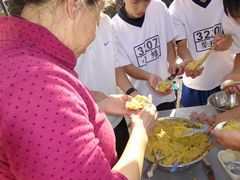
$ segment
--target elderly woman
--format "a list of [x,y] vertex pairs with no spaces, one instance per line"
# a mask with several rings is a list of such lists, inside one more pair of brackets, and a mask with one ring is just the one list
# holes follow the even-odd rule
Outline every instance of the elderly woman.
[[116,157],[114,133],[110,124],[106,119],[104,112],[124,115],[129,113],[123,106],[128,97],[116,96],[107,98],[97,105],[84,85],[78,81],[74,68],[77,57],[81,54],[94,38],[99,16],[102,6],[102,0],[17,0],[13,2],[22,5],[23,9],[20,17],[0,17],[0,124],[0,179],[17,179],[21,180],[34,179],[129,179],[140,179],[145,147],[148,139],[147,135],[154,125],[156,113],[154,106],[146,106],[136,115],[132,116],[133,127],[131,136],[122,157],[117,161]]

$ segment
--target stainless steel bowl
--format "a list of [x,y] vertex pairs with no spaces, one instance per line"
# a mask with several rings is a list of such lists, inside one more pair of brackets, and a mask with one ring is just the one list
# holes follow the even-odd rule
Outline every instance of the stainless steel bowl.
[[[183,164],[178,165],[176,171],[177,172],[186,170],[196,165],[200,162],[207,156],[208,152],[207,150],[204,154],[197,159],[189,163]],[[170,171],[172,167],[173,166],[161,164],[159,162],[159,167],[164,170],[170,172]]]
[[[207,156],[208,152],[207,150],[206,152],[205,152],[198,158],[191,162],[184,164],[179,164],[177,167],[177,168],[176,172],[183,171],[189,168],[194,166],[200,162]],[[193,125],[194,126],[198,126],[200,129],[203,125],[203,124],[189,120],[184,118],[176,117],[165,117],[157,119],[160,120],[160,121],[164,119],[164,120],[168,119],[166,120],[181,120],[186,121]],[[172,165],[167,165],[159,163],[158,162],[159,167],[164,170],[170,172],[170,171],[172,167]],[[210,136],[209,137],[209,141],[212,142],[212,140]],[[150,160],[146,158],[148,161],[153,162],[151,161]]]
[[235,94],[227,94],[223,91],[221,91],[213,94],[208,97],[208,104],[209,104],[215,107],[215,109],[219,110],[220,111],[224,111],[232,109],[239,106],[240,105],[240,101],[238,96]]

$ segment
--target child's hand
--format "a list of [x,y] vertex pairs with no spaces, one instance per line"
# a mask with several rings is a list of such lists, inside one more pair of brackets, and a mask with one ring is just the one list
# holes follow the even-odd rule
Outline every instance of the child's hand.
[[[197,68],[197,69],[193,71],[188,68],[188,65],[186,65],[185,69],[185,73],[187,77],[190,77],[194,79],[195,78],[201,75],[204,69],[204,67]],[[191,62],[190,60],[189,64]]]
[[[239,83],[235,83],[237,84],[224,88],[224,90],[225,92],[230,94],[234,94],[235,92],[239,97],[240,95],[240,85]],[[228,80],[228,79],[238,82],[240,81],[240,72],[233,72],[224,77],[224,80]]]
[[178,76],[182,75],[184,72],[185,64],[183,63],[179,64],[175,63],[176,64],[169,65],[168,71],[171,75]]
[[214,46],[213,44],[214,50],[219,51],[224,51],[229,49],[232,44],[233,40],[231,35],[229,34],[225,35],[217,34],[214,38]]
[[217,142],[222,145],[226,148],[229,148],[233,150],[240,151],[240,131],[232,130],[212,130],[211,133],[213,135],[217,138]]

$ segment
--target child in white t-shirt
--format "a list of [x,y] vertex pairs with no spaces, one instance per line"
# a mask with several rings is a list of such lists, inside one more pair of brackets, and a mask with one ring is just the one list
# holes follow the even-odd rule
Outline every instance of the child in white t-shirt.
[[[115,62],[117,58],[116,43],[115,36],[114,34],[110,17],[107,15],[102,13],[96,33],[96,36],[94,40],[87,49],[85,53],[80,55],[76,65],[75,70],[78,74],[78,79],[82,82],[90,89],[92,94],[97,102],[101,100],[106,97],[106,95],[118,94],[115,73]],[[123,152],[128,141],[129,137],[128,128],[125,120],[123,116],[111,115],[107,115],[108,119],[113,127],[116,138],[116,148],[119,159]],[[121,86],[121,88],[126,89],[132,86],[127,77],[120,77],[126,87]]]
[[[234,62],[234,67],[231,73],[224,78],[227,79],[232,79],[238,81],[240,81],[240,1],[238,0],[223,0],[224,9],[226,14],[223,19],[222,23],[223,27],[225,33],[228,33],[232,35],[233,41],[231,48],[230,48],[232,52],[236,54]],[[234,130],[223,130],[225,131],[219,130],[212,130],[211,133],[216,137],[218,142],[226,148],[232,149],[236,151],[240,151],[240,131]],[[237,108],[218,114],[216,118],[213,119],[212,117],[208,116],[203,116],[199,114],[194,113],[194,119],[199,119],[203,121],[207,121],[208,123],[213,124],[214,122],[215,125],[223,121],[233,120],[240,119],[240,107],[237,107]],[[227,89],[232,92],[230,93],[235,93],[239,94],[240,90],[239,84],[235,86]],[[221,49],[225,50],[229,47],[221,43]]]
[[[228,1],[230,0],[225,0],[223,1],[224,5],[225,15],[223,19],[223,28],[225,33],[228,33],[232,35],[233,41],[232,45],[230,48],[231,52],[235,54],[234,67],[231,73],[226,76],[225,79],[226,80],[230,79],[236,81],[240,81],[240,1],[238,0],[234,0]],[[225,89],[228,93],[235,93],[239,95],[240,95],[240,84],[236,84],[235,86],[231,86]]]
[[113,17],[113,26],[116,33],[119,54],[117,68],[124,68],[127,74],[132,77],[130,79],[134,86],[141,94],[145,95],[152,94],[153,102],[157,107],[158,110],[172,109],[175,108],[175,102],[176,98],[173,92],[169,92],[165,94],[160,94],[156,92],[155,88],[159,80],[164,80],[171,74],[179,75],[179,74],[183,73],[183,69],[181,65],[176,65],[176,56],[173,41],[175,35],[170,17],[165,4],[160,0],[125,0],[125,3],[118,13],[118,14]]
[[[222,0],[176,0],[171,4],[169,9],[177,34],[176,38],[178,55],[187,63],[191,62],[191,61],[200,59],[204,54],[210,50],[214,44],[214,39],[217,35],[223,38],[231,39],[231,36],[218,35],[222,33],[222,26],[221,22],[224,14]],[[227,74],[230,73],[233,67],[233,57],[229,51],[218,51],[217,46],[214,51],[210,55],[204,64],[204,68],[193,72],[187,68],[183,77],[182,94],[180,102],[182,106],[187,107],[207,104],[207,100],[208,96],[215,92],[220,91],[220,85]]]

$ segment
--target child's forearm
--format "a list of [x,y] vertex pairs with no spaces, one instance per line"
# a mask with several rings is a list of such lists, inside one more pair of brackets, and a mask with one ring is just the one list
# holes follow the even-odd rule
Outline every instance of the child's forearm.
[[167,43],[167,59],[169,64],[175,64],[176,62],[176,53],[174,43],[171,41]]
[[181,41],[177,43],[177,53],[180,58],[185,62],[193,60],[191,53],[188,48],[187,45],[187,41],[185,40],[181,40]]

